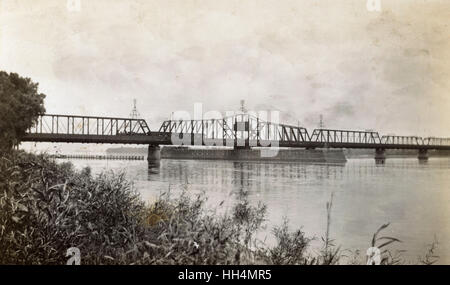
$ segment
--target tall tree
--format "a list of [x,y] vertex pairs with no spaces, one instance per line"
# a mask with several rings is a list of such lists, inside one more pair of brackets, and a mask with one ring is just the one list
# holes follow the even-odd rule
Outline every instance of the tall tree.
[[32,126],[38,115],[45,112],[44,103],[45,95],[38,92],[38,83],[32,82],[30,78],[24,78],[15,73],[8,73],[0,70],[0,151],[8,150],[19,143],[28,128]]

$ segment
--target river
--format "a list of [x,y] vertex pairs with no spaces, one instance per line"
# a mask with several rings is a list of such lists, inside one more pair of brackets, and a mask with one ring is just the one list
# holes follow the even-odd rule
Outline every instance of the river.
[[320,249],[320,239],[326,232],[326,204],[333,192],[333,204],[331,212],[330,237],[349,255],[357,249],[361,251],[361,261],[369,245],[373,234],[382,224],[391,223],[382,234],[400,239],[402,242],[391,246],[392,251],[405,250],[402,255],[408,262],[417,263],[418,256],[426,255],[428,245],[436,238],[438,242],[437,253],[440,257],[439,263],[450,264],[450,158],[431,158],[425,165],[412,158],[387,158],[385,165],[376,165],[373,159],[351,159],[344,165],[311,164],[184,160],[162,160],[159,168],[148,170],[147,161],[87,160],[71,160],[77,168],[90,166],[94,174],[104,171],[125,171],[127,176],[146,201],[153,202],[161,192],[169,190],[175,195],[183,189],[192,193],[204,193],[208,198],[208,206],[213,208],[218,207],[223,211],[228,211],[234,203],[234,192],[240,189],[248,190],[251,203],[263,202],[268,206],[266,230],[257,235],[262,239],[266,238],[269,244],[273,242],[271,232],[272,226],[281,224],[285,216],[288,220],[292,229],[302,228],[306,235],[318,238],[312,245],[312,252]]

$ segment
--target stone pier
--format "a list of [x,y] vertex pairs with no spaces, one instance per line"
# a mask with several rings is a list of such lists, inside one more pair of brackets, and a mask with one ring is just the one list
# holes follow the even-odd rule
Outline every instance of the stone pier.
[[375,160],[376,164],[384,164],[386,159],[385,149],[383,148],[379,148],[375,149]]
[[428,155],[428,150],[426,149],[419,149],[418,154],[419,163],[420,162],[424,162],[428,161],[429,156]]
[[149,166],[159,166],[160,164],[161,154],[160,147],[157,145],[149,145],[148,150],[148,154],[147,159]]

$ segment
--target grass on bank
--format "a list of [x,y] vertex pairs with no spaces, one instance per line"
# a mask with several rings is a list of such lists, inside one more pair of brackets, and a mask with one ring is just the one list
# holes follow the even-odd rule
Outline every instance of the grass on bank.
[[[89,167],[77,172],[70,163],[57,164],[43,155],[33,155],[18,150],[0,157],[0,264],[66,264],[66,252],[69,247],[80,248],[82,264],[284,264],[339,264],[346,255],[329,237],[332,202],[327,203],[328,222],[322,250],[316,256],[309,253],[311,239],[301,230],[290,231],[287,221],[272,230],[276,241],[275,246],[268,246],[256,239],[255,234],[262,228],[267,210],[265,204],[249,205],[246,192],[236,193],[236,202],[230,214],[217,215],[205,207],[205,196],[199,195],[191,196],[183,192],[178,198],[163,194],[156,202],[149,206],[144,203],[122,174],[92,176]],[[372,245],[381,248],[382,264],[400,264],[405,262],[398,255],[393,256],[387,246],[399,240],[389,237],[377,237],[387,225],[383,225],[373,236]],[[435,253],[437,243],[433,243],[427,255],[418,262],[432,265],[437,259]],[[355,257],[352,263],[360,263]]]

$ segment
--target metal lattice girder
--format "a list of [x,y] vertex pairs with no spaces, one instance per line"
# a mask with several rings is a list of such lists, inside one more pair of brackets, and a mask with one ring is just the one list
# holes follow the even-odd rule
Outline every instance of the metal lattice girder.
[[226,117],[221,119],[195,120],[172,120],[164,121],[160,127],[159,132],[164,132],[201,135],[206,139],[245,139],[257,141],[265,140],[270,141],[297,142],[309,142],[309,136],[307,130],[301,127],[286,125],[267,122],[251,115],[245,114],[238,114],[238,115]]
[[425,145],[429,145],[446,146],[450,146],[450,138],[442,138],[432,137],[428,137],[423,139],[423,144]]
[[386,135],[388,136],[383,136],[381,140],[383,144],[394,144],[399,145],[397,144],[408,145],[423,145],[423,140],[421,137],[415,136],[402,136]]
[[107,117],[78,116],[46,114],[38,117],[33,126],[29,129],[28,133],[43,134],[56,134],[79,135],[106,135],[111,136],[118,135],[149,134],[150,130],[145,120],[141,119],[119,118]]
[[331,143],[347,143],[370,144],[377,144],[382,143],[378,132],[366,131],[356,131],[344,130],[322,129],[315,129],[310,137],[310,142]]

